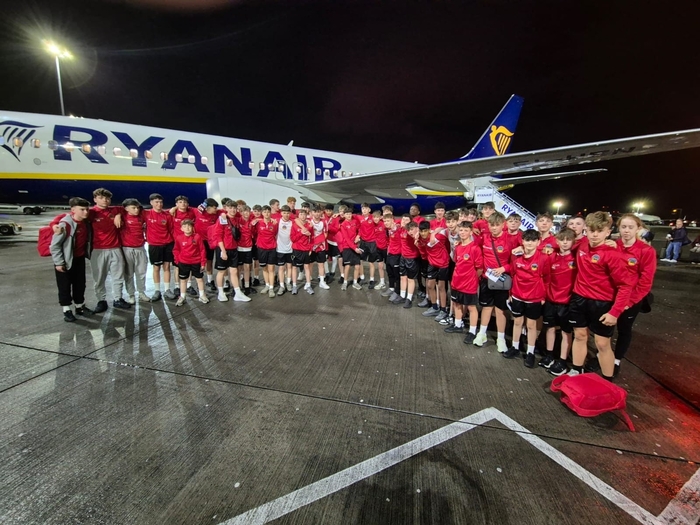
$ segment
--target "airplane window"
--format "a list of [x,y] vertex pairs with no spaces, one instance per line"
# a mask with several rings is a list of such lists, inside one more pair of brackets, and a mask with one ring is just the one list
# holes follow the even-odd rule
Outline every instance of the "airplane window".
[[13,143],[15,147],[20,148],[24,145],[22,144],[24,144],[22,139],[18,137],[17,137],[13,139]]
[[[248,164],[248,165],[251,170],[255,169],[255,162],[251,161]],[[231,162],[230,166],[231,164],[232,166],[232,161],[230,160],[228,161]]]
[[31,142],[31,146],[34,148],[40,148],[41,146],[41,141],[38,139],[32,139]]
[[66,142],[63,147],[67,152],[71,153],[73,152],[75,148],[74,144],[70,142]]
[[182,162],[183,160],[182,154],[179,154],[179,153],[175,155],[175,158],[176,162]]
[[81,151],[86,154],[87,154],[91,153],[92,149],[90,144],[82,144],[81,147]]
[[113,148],[113,155],[117,157],[120,156],[121,156],[121,148],[117,147]]
[[269,163],[267,168],[269,171],[273,171],[274,167],[273,163]]
[[189,155],[187,159],[187,162],[191,164],[195,163],[195,156],[193,155]]
[[264,162],[260,162],[259,167],[260,170],[265,170],[265,164]]
[[137,158],[138,156],[138,150],[134,149],[130,149],[130,154],[131,158]]
[[206,165],[208,162],[208,158],[206,157],[202,157],[201,159],[201,163],[204,165]]
[[297,165],[295,168],[295,172],[298,174],[301,174],[303,170],[302,167]]
[[163,161],[167,161],[168,159],[168,154],[164,152],[161,152],[160,155],[160,159]]
[[48,143],[48,147],[49,149],[54,151],[58,149],[58,143],[54,140],[50,140]]
[[333,176],[336,177],[338,177],[339,173],[339,171],[338,170],[334,170],[333,172]]
[[316,175],[320,175],[319,176],[322,174],[322,170],[319,168],[317,168],[316,171]]
[[309,167],[307,167],[307,175],[310,175],[308,176],[312,175],[312,169]]
[[96,147],[97,151],[100,155],[105,155],[106,151],[106,147],[103,145],[101,145]]
[[341,173],[342,175],[342,177],[346,177],[346,171],[343,170]]
[[330,177],[330,171],[329,169],[325,169],[324,172],[324,176],[328,177],[329,175]]
[[4,137],[0,137],[0,146],[4,145],[5,143],[5,139]]
[[150,150],[146,150],[144,153],[145,157],[150,160],[153,156],[151,151]]
[[[228,167],[232,167],[233,165],[233,161],[231,159],[227,159],[226,162],[226,166]],[[254,166],[255,165],[252,162],[248,164],[253,164],[254,165],[253,166],[249,166],[251,167],[251,170]]]
[[348,172],[348,176],[351,177],[353,176],[353,172],[349,171],[351,172]]
[[283,165],[279,165],[276,167],[276,171],[280,172],[284,172],[284,167]]

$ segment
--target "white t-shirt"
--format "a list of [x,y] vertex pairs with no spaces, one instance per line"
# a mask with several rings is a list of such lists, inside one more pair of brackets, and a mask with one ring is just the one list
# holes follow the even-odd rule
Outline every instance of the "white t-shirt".
[[293,253],[292,247],[291,236],[291,230],[293,222],[292,220],[286,221],[280,218],[277,239],[277,246],[276,251],[279,253]]

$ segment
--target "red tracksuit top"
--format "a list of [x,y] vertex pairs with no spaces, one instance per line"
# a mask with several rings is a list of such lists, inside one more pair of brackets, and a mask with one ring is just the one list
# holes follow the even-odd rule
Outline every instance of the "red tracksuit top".
[[106,249],[119,248],[121,245],[118,230],[114,224],[114,218],[123,211],[123,207],[111,206],[103,209],[96,206],[89,209],[88,219],[91,223],[93,238],[93,249]]
[[375,241],[378,249],[383,250],[387,250],[389,241],[387,231],[382,219],[380,219],[379,223],[375,223],[374,225]]
[[215,225],[219,215],[218,213],[210,214],[205,211],[203,212],[196,208],[194,209],[195,217],[195,233],[198,233],[203,239],[207,240],[207,244],[211,250],[217,246],[213,246],[208,242],[209,236],[209,228]]
[[413,237],[409,235],[407,230],[401,226],[397,226],[399,232],[399,236],[401,240],[401,253],[402,257],[414,259],[420,258],[420,251]]
[[529,257],[523,255],[515,255],[511,254],[510,262],[510,266],[513,282],[511,290],[512,297],[525,302],[532,303],[543,302],[546,296],[545,283],[546,274],[549,269],[549,264],[548,257],[541,252],[536,250],[534,254]]
[[142,214],[146,222],[146,239],[149,245],[158,246],[163,246],[173,242],[173,227],[174,223],[173,218],[168,211],[157,212],[151,209],[142,211]]
[[196,222],[195,208],[189,207],[184,213],[177,208],[173,216],[174,226],[174,232],[181,232],[181,224],[184,219],[189,219]]
[[255,226],[255,243],[259,250],[275,250],[277,245],[278,222],[271,220],[267,222],[263,219],[259,219]]
[[141,213],[137,215],[132,215],[128,213],[122,213],[122,226],[119,230],[119,234],[122,246],[134,248],[144,246],[145,242],[145,219]]
[[219,216],[214,228],[214,238],[218,244],[223,241],[225,250],[236,250],[238,245],[237,241],[235,240],[231,231],[231,221],[235,226],[236,222],[236,217],[231,218],[226,213]]
[[[499,237],[494,238],[488,230],[484,234],[476,237],[476,242],[481,245],[483,256],[485,269],[494,269],[502,266],[505,268],[505,272],[510,273],[510,257],[512,249],[520,245],[515,236],[508,235],[504,230]],[[494,253],[493,246],[495,246],[498,254],[498,260]]]
[[394,224],[391,229],[385,227],[388,237],[388,254],[397,255],[401,254],[402,241],[401,234],[401,230],[405,231],[398,222],[394,221]]
[[174,245],[173,252],[174,259],[176,263],[191,265],[199,265],[203,267],[207,264],[205,242],[199,234],[195,233],[189,236],[185,235],[184,233],[180,233],[176,238]]
[[251,213],[247,221],[241,216],[236,218],[233,222],[239,229],[241,234],[240,238],[237,242],[239,249],[244,248],[244,251],[250,251],[253,246],[253,242],[254,232],[251,223],[254,218]]
[[448,268],[450,259],[448,245],[449,247],[449,241],[443,233],[436,233],[435,235],[436,241],[434,245],[430,245],[430,239],[424,240],[420,238],[418,240],[418,246],[424,259],[426,259],[430,265],[436,268]]
[[[302,227],[295,220],[292,224],[290,235],[292,243],[292,249],[300,251],[311,252],[312,240],[311,235],[306,235],[301,232]],[[311,225],[307,222],[302,226],[310,232],[312,231]]]
[[637,279],[636,275],[628,267],[621,252],[604,244],[591,248],[587,237],[579,244],[576,254],[576,264],[578,268],[578,272],[573,292],[585,298],[601,301],[610,301],[614,303],[609,313],[615,317],[619,317],[629,303],[630,294]]
[[353,219],[357,221],[359,225],[359,233],[361,240],[368,242],[375,241],[374,224],[373,217],[371,213],[367,216],[361,215],[354,215]]
[[338,246],[340,251],[347,249],[355,250],[358,246],[355,242],[359,229],[359,223],[354,218],[349,220],[344,220],[340,223],[339,230],[337,237]]
[[562,255],[556,250],[549,258],[549,270],[546,285],[546,298],[549,302],[562,305],[569,304],[577,273],[574,253],[571,252],[566,255]]
[[473,241],[466,245],[462,245],[461,242],[455,245],[454,252],[455,267],[451,283],[451,288],[462,293],[473,294],[478,293],[479,281],[477,270],[484,269],[483,264],[483,256],[482,251],[476,242]]
[[637,239],[633,245],[629,247],[624,247],[621,239],[617,239],[618,246],[628,267],[637,275],[637,283],[630,294],[628,306],[635,305],[645,297],[651,290],[657,265],[656,251],[652,247],[641,240]]

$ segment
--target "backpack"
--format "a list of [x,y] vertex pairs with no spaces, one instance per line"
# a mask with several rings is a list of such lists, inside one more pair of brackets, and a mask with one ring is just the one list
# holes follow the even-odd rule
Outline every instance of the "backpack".
[[50,248],[52,240],[54,234],[53,229],[54,225],[58,224],[67,214],[63,213],[54,218],[49,225],[40,228],[38,234],[37,248],[38,252],[41,257],[50,257],[51,253]]
[[631,431],[635,431],[634,425],[625,410],[627,393],[624,389],[593,373],[585,373],[574,376],[562,375],[553,380],[550,389],[554,392],[562,392],[561,401],[580,416],[587,417],[594,417],[603,413],[617,410]]

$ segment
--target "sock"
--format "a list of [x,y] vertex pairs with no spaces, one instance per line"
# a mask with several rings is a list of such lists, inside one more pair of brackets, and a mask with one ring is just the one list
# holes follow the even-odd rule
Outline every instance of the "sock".
[[183,291],[181,291],[180,296],[181,298],[185,298],[185,292]]
[[222,287],[217,287],[218,293],[220,294],[224,294],[224,288]]
[[62,308],[64,313],[67,312],[71,311],[71,307],[69,306],[63,306]]
[[291,277],[286,277],[285,280],[286,283],[291,283]]
[[244,280],[244,288],[249,288],[250,286],[250,281],[248,281]]
[[[614,364],[616,365],[620,365],[621,361],[620,359],[615,359]],[[75,306],[78,307],[78,305]]]
[[579,372],[579,373],[583,373],[583,368],[582,364],[581,366],[572,365],[572,369]]
[[[82,304],[75,304],[75,308],[77,309],[78,308],[82,308],[84,307],[84,303],[80,303]],[[70,308],[69,306],[68,308]],[[619,364],[618,362],[617,364]]]
[[383,285],[385,285],[385,279],[383,278],[380,279],[380,284]]
[[479,333],[482,334],[486,335],[487,329],[487,325],[482,325],[480,328]]
[[527,328],[523,326],[521,330],[521,335],[527,335],[526,329]]
[[406,298],[409,300],[412,300],[413,296],[413,294],[412,293],[408,293]]
[[335,273],[337,268],[337,257],[333,257],[332,262],[331,273]]
[[328,273],[329,271],[329,266],[327,261],[323,263],[325,273]]
[[461,319],[455,319],[455,321],[454,326],[457,328],[463,327],[463,320]]
[[438,309],[439,311],[439,308],[437,304],[433,304],[429,307],[432,309],[437,311]]
[[527,354],[534,354],[534,349],[535,349],[534,345],[528,345],[527,348]]
[[469,333],[476,335],[477,329],[477,327],[475,326],[470,326],[469,329]]
[[234,291],[236,294],[240,294],[242,293],[240,287],[236,287],[235,286]]
[[442,311],[447,314],[448,312],[447,308],[441,308],[441,312]]
[[519,349],[519,341],[515,341],[515,339],[512,343],[512,347],[516,349]]
[[361,274],[360,276],[360,280],[364,280],[365,278],[364,274]]
[[164,283],[160,282],[162,283],[159,283],[160,290],[161,292],[165,292],[166,288]]
[[407,291],[402,289],[400,292],[400,296],[403,298],[406,298],[407,292]]
[[497,332],[497,339],[501,339],[505,340],[505,332]]
[[546,355],[552,357],[553,359],[554,355],[554,351],[552,350],[546,350]]
[[212,282],[213,280],[213,274],[207,274],[207,283]]
[[606,376],[601,374],[604,379],[610,382],[613,382],[614,378],[611,376]]

